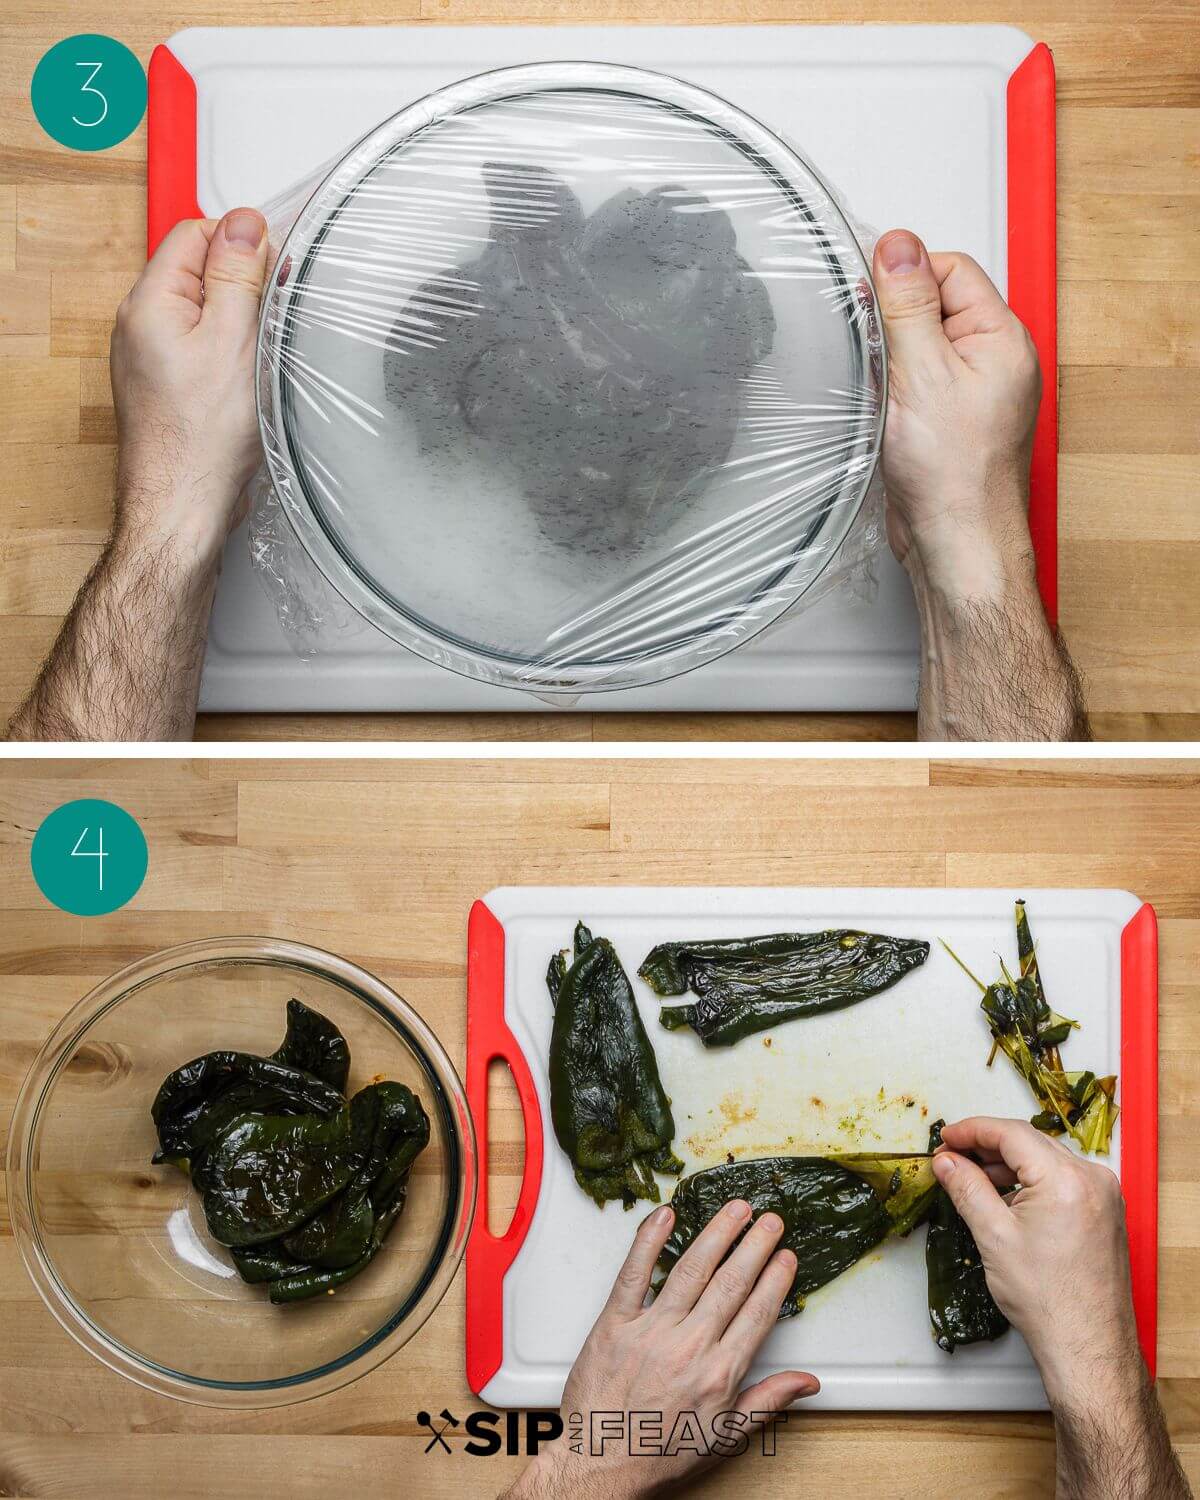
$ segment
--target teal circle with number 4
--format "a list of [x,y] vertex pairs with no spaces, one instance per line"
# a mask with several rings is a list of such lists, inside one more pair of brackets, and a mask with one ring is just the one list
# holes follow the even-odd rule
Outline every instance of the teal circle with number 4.
[[32,110],[44,131],[58,143],[78,151],[100,151],[123,141],[137,128],[147,107],[147,84],[143,66],[132,51],[114,38],[97,34],[79,34],[60,41],[43,55],[35,70],[31,87]]
[[137,821],[120,806],[103,800],[83,799],[62,804],[43,820],[34,837],[31,852],[32,873],[41,892],[54,906],[78,916],[104,915],[123,907],[140,889],[148,868],[147,842]]

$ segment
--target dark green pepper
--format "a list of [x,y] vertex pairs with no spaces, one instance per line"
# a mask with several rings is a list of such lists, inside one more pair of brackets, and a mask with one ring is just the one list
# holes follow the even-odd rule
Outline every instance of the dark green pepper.
[[610,941],[595,938],[581,922],[575,930],[573,961],[568,967],[565,955],[555,955],[546,977],[555,1010],[549,1057],[551,1115],[558,1142],[574,1164],[577,1182],[599,1206],[617,1199],[628,1209],[637,1199],[660,1200],[653,1172],[677,1174],[683,1164],[671,1153],[675,1124],[658,1072],[655,1056],[636,1006],[631,986]]
[[334,1023],[294,998],[288,1005],[285,1038],[271,1058],[235,1051],[215,1051],[188,1062],[165,1078],[151,1108],[159,1139],[159,1150],[152,1160],[183,1162],[204,1150],[213,1137],[243,1112],[285,1115],[314,1113],[328,1118],[345,1105],[344,1093],[349,1067],[349,1048]]
[[294,1262],[327,1268],[343,1268],[360,1260],[370,1244],[376,1221],[376,1204],[391,1205],[395,1188],[406,1180],[410,1165],[429,1140],[429,1121],[415,1096],[403,1085],[384,1081],[361,1090],[351,1102],[351,1159],[359,1164],[345,1190],[315,1216],[283,1239],[283,1248]]
[[272,1303],[287,1303],[334,1290],[368,1265],[404,1209],[411,1164],[429,1141],[430,1123],[417,1097],[404,1085],[386,1080],[368,1085],[347,1102],[342,1092],[349,1074],[350,1052],[339,1030],[322,1015],[292,1000],[284,1042],[270,1059],[237,1052],[212,1052],[185,1065],[164,1081],[152,1108],[161,1148],[153,1160],[186,1161],[202,1198],[210,1233],[228,1248],[241,1277],[249,1283],[268,1283]]
[[323,1081],[341,1093],[345,1094],[350,1065],[350,1054],[348,1044],[339,1029],[325,1017],[295,998],[287,1004],[287,1026],[284,1041],[273,1055],[275,1061],[301,1070]]
[[284,1116],[245,1114],[238,1116],[213,1142],[193,1166],[192,1180],[201,1192],[209,1233],[225,1246],[249,1246],[276,1239],[310,1219],[347,1186],[357,1166],[351,1152],[351,1110],[345,1109],[327,1120],[314,1115]]
[[154,1162],[186,1160],[197,1154],[237,1116],[252,1112],[276,1114],[314,1114],[328,1119],[346,1104],[339,1090],[313,1076],[272,1059],[239,1052],[215,1051],[195,1059],[173,1072],[161,1086],[151,1108],[160,1141]]
[[781,934],[708,942],[673,942],[655,946],[637,972],[660,997],[693,993],[698,997],[694,1005],[664,1007],[660,1012],[660,1024],[672,1030],[690,1026],[708,1047],[732,1045],[747,1036],[797,1018],[848,1007],[887,989],[927,960],[929,943],[852,930],[841,929],[797,934]]
[[797,1273],[779,1316],[788,1317],[802,1309],[806,1294],[830,1282],[888,1237],[908,1234],[928,1213],[936,1187],[928,1155],[880,1156],[854,1154],[827,1158],[785,1156],[739,1160],[695,1173],[679,1181],[671,1199],[676,1221],[658,1263],[661,1270],[668,1273],[685,1249],[725,1203],[738,1198],[749,1202],[755,1219],[767,1210],[779,1214],[785,1227],[779,1244],[797,1255]]
[[[983,1341],[995,1341],[1007,1331],[1009,1323],[992,1298],[974,1237],[945,1191],[938,1186],[929,1215],[926,1245],[926,1259],[929,1315],[936,1343],[949,1354],[957,1347]],[[930,1128],[930,1151],[941,1145],[941,1131],[944,1121],[938,1120]]]
[[371,1263],[403,1209],[406,1196],[406,1186],[401,1186],[390,1207],[376,1218],[369,1240],[361,1256],[351,1264],[340,1268],[298,1267],[290,1274],[281,1275],[270,1282],[269,1294],[272,1304],[283,1305],[331,1293],[357,1276]]

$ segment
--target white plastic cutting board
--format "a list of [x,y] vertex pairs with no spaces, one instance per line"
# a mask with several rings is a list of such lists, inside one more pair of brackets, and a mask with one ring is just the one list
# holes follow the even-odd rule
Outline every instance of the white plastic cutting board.
[[[1013,900],[1025,896],[1049,1003],[1082,1023],[1065,1048],[1069,1066],[1107,1074],[1121,1067],[1121,931],[1142,903],[1128,892],[1097,890],[503,888],[483,899],[504,930],[504,1017],[534,1078],[545,1131],[543,1175],[532,1223],[503,1286],[503,1360],[480,1396],[495,1406],[557,1406],[571,1364],[613,1281],[640,1215],[611,1202],[601,1213],[580,1190],[550,1128],[546,1059],[553,1017],[544,979],[550,954],[569,943],[577,918],[613,941],[635,988],[676,1122],[675,1148],[689,1171],[738,1156],[861,1150],[925,1151],[930,1120],[984,1112],[1028,1118],[1036,1106],[1006,1060],[985,1067],[990,1038],[971,983],[936,941],[943,937],[986,983],[998,972],[998,955],[1015,964]],[[811,1298],[801,1315],[776,1326],[753,1378],[790,1366],[817,1372],[823,1391],[808,1405],[844,1409],[1037,1409],[1046,1405],[1041,1383],[1022,1339],[1012,1330],[998,1342],[942,1353],[929,1335],[923,1228],[906,1240],[889,1242]],[[728,1048],[706,1050],[690,1031],[668,1032],[657,1024],[658,1002],[635,971],[651,947],[661,941],[843,926],[930,940],[928,962],[891,989],[847,1010],[791,1023]],[[1119,1171],[1122,1123],[1118,1122],[1107,1163]]]
[[[880,230],[903,223],[935,245],[966,249],[1006,288],[1006,85],[1033,42],[1017,29],[993,26],[867,27],[748,26],[676,27],[455,27],[401,25],[387,28],[209,29],[184,31],[168,43],[197,85],[197,197],[206,214],[273,197],[410,101],[455,79],[516,63],[570,58],[630,64],[674,74],[714,90],[786,135],[837,188],[856,217]],[[587,695],[571,705],[580,710],[900,710],[914,707],[918,634],[907,581],[888,555],[877,562],[878,588],[870,600],[832,595],[724,659],[657,687]],[[250,568],[244,531],[231,540],[218,594],[201,692],[203,710],[545,710],[541,699],[456,676],[405,651],[368,627],[305,662],[292,650]]]

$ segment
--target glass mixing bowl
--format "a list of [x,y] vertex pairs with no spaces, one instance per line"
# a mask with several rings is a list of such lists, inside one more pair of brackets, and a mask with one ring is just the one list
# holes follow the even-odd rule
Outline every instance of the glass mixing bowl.
[[258,349],[259,418],[272,485],[308,557],[357,613],[420,656],[476,679],[537,692],[566,693],[645,686],[704,664],[756,634],[806,594],[840,551],[876,468],[886,397],[886,354],[871,308],[869,265],[843,212],[812,166],[756,119],[707,91],[655,72],[595,63],[541,63],[464,79],[410,106],[360,141],[314,190],[288,229],[264,302]]
[[[110,1368],[152,1390],[195,1403],[227,1407],[275,1407],[327,1393],[360,1377],[394,1354],[421,1326],[444,1296],[463,1254],[475,1206],[477,1171],[475,1136],[466,1098],[454,1067],[425,1021],[385,984],[347,960],[302,944],[255,937],[202,940],[151,955],[116,973],[74,1006],[41,1049],[18,1095],[7,1156],[9,1208],[19,1252],[43,1300],[68,1333]],[[336,1294],[282,1308],[270,1305],[263,1288],[242,1282],[226,1252],[208,1236],[199,1197],[179,1168],[150,1165],[157,1142],[149,1106],[167,1073],[208,1050],[230,1048],[270,1054],[283,1038],[286,1003],[294,996],[329,1017],[345,1034],[351,1050],[351,1092],[379,1075],[411,1086],[431,1118],[431,1141],[412,1167],[406,1209],[370,1266]]]

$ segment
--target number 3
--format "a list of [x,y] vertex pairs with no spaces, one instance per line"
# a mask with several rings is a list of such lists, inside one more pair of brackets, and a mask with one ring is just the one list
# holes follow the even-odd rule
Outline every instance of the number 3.
[[97,118],[90,121],[80,120],[77,116],[72,116],[72,122],[83,128],[92,128],[102,124],[108,113],[108,100],[100,89],[92,87],[93,81],[101,69],[102,63],[93,64],[86,62],[77,62],[75,66],[81,68],[91,68],[91,72],[81,89],[81,93],[95,95],[101,102],[102,107],[101,112]]

